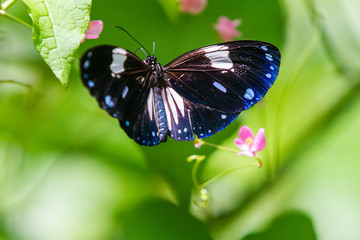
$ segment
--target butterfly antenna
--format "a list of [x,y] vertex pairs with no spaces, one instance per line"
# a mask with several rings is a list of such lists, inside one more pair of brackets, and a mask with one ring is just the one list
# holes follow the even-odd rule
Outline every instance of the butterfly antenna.
[[[127,31],[123,28],[118,26],[115,26],[115,27],[120,29],[130,36],[130,37],[142,47],[141,49],[145,54],[147,56],[149,56],[150,55],[147,49],[137,40]],[[145,48],[146,53],[144,51]]]
[[142,48],[140,48],[146,57],[150,56],[145,52],[146,51]]
[[155,42],[153,42],[153,55],[154,57],[155,47]]
[[134,53],[136,54],[138,50],[141,50],[147,58],[148,56],[144,49],[142,48],[137,48]]

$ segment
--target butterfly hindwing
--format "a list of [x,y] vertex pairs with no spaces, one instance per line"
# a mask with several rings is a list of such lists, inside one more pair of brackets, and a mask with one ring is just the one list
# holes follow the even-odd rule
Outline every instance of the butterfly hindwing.
[[209,137],[229,125],[236,117],[238,113],[225,112],[214,108],[197,103],[194,103],[184,98],[169,86],[163,90],[163,96],[167,119],[170,137],[178,141],[185,141],[194,140],[194,134],[199,138]]
[[121,120],[119,119],[120,124],[130,138],[132,138],[136,142],[141,145],[152,146],[160,144],[160,140],[158,134],[158,129],[156,124],[154,110],[154,106],[153,89],[150,89],[150,93],[148,94],[148,98],[141,111],[136,114],[130,114],[126,116]]

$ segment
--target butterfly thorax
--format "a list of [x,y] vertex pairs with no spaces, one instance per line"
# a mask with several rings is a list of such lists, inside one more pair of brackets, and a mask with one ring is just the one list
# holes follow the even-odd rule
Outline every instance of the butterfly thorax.
[[145,61],[150,67],[152,72],[151,80],[152,80],[151,84],[160,88],[164,87],[165,85],[165,83],[163,79],[163,69],[160,63],[158,62],[156,57],[154,56],[150,56],[146,58]]

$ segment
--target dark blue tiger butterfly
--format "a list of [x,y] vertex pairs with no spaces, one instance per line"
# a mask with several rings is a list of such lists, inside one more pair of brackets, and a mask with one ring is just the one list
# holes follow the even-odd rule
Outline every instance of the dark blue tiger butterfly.
[[100,106],[113,117],[119,119],[121,126],[130,138],[141,145],[154,146],[166,141],[168,135],[178,141],[187,141],[194,140],[194,135],[199,138],[208,137],[220,131],[230,124],[242,111],[248,109],[261,100],[273,84],[278,75],[280,63],[280,52],[276,47],[269,43],[258,41],[233,41],[204,47],[185,53],[164,66],[160,65],[155,56],[147,56],[145,62],[128,50],[114,46],[104,45],[95,47],[87,51],[81,59],[81,75],[83,82],[90,92],[92,96],[96,98]]

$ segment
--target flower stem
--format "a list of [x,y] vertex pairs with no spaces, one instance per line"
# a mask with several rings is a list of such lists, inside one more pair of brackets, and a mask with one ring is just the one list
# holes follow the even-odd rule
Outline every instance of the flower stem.
[[229,148],[214,144],[203,141],[203,144],[206,145],[214,147],[220,149],[232,152],[238,153],[239,151]]
[[197,173],[199,165],[202,160],[196,160],[192,170],[192,178],[195,188],[199,191],[201,190],[201,186],[198,181],[197,178]]
[[9,19],[14,20],[12,21],[16,21],[32,29],[32,26],[18,18],[12,15],[7,12],[4,11],[6,10],[0,9],[0,15],[1,15],[8,18]]
[[14,80],[0,80],[0,84],[3,83],[7,83],[16,84],[24,87],[31,88],[31,85],[29,84]]
[[293,90],[297,79],[298,79],[299,75],[307,60],[314,51],[317,45],[319,44],[321,36],[318,29],[315,28],[313,33],[303,50],[296,60],[295,65],[294,63],[295,68],[290,71],[291,75],[286,79],[290,79],[289,80],[283,91],[278,104],[275,115],[276,117],[274,129],[276,129],[277,135],[278,136],[275,142],[276,149],[275,150],[275,154],[274,160],[272,165],[274,166],[275,174],[279,170],[280,166],[280,157],[281,159],[280,153],[281,145],[280,147],[283,131],[283,118],[284,120],[283,114],[287,105],[289,98]]
[[215,180],[220,178],[235,171],[249,167],[258,166],[260,166],[259,165],[258,161],[257,163],[251,163],[237,167],[226,170],[212,177],[205,181],[200,185],[201,187],[200,189],[205,187]]

